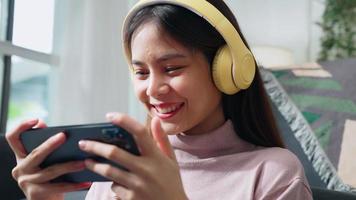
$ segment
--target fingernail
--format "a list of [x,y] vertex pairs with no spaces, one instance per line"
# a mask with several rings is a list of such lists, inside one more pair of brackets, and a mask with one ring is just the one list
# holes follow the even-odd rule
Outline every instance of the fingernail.
[[81,149],[85,149],[86,143],[85,141],[81,140],[78,142],[78,144]]
[[62,137],[63,132],[62,134],[62,132],[58,133],[52,137],[56,139],[57,139],[61,137]]
[[116,114],[117,113],[111,112],[106,114],[106,118],[109,120],[113,120],[115,118]]
[[37,123],[38,121],[38,119],[36,118],[32,119],[31,119],[28,121],[27,122],[28,125],[33,125]]

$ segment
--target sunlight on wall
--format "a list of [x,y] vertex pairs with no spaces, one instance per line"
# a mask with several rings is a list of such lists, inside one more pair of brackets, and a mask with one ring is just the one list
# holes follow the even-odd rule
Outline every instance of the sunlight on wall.
[[13,38],[13,43],[19,46],[47,53],[50,53],[52,50],[53,26],[54,6],[54,0],[33,0],[29,1],[25,0],[16,0],[15,3],[14,17]]

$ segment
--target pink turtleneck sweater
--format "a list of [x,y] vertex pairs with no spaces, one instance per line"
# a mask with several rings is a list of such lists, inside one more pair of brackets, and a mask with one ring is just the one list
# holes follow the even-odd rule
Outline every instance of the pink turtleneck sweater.
[[[185,191],[189,199],[196,200],[218,200],[222,199],[227,200],[240,199],[247,200],[252,199],[275,200],[279,199],[294,200],[305,200],[312,199],[311,191],[307,182],[302,165],[295,155],[286,149],[278,148],[266,148],[257,146],[249,143],[241,139],[235,134],[231,121],[227,121],[224,125],[209,133],[193,136],[185,135],[181,134],[168,137],[175,151],[179,166]],[[86,200],[94,200],[115,199],[115,196],[110,189],[112,182],[104,182],[102,183],[94,183],[86,196]]]

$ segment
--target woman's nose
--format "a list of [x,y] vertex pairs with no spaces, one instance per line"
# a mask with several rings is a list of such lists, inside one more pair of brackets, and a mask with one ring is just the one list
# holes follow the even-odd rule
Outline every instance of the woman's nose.
[[161,78],[155,77],[153,77],[149,79],[149,84],[147,88],[146,93],[149,96],[156,97],[160,96],[169,92],[169,87],[167,83]]

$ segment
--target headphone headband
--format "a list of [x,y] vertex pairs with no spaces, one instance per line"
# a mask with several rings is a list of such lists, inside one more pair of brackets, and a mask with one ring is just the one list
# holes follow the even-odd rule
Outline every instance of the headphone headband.
[[[156,4],[163,3],[175,5],[183,7],[195,13],[203,18],[211,24],[221,35],[224,39],[228,46],[230,50],[231,56],[233,62],[232,71],[233,80],[234,84],[237,88],[244,89],[248,88],[252,81],[254,77],[255,71],[255,62],[251,52],[245,45],[242,40],[238,32],[227,18],[216,8],[207,1],[205,0],[141,0],[131,9],[125,19],[124,23],[123,30],[127,30],[128,23],[136,12],[145,7]],[[131,57],[131,53],[129,50],[124,41],[124,47],[126,56],[130,61]]]

